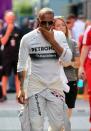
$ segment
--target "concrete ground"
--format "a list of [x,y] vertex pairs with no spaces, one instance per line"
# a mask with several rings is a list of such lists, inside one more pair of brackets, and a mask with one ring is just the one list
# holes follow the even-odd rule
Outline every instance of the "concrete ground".
[[[21,105],[19,105],[15,99],[15,94],[8,94],[8,100],[6,102],[2,103],[0,103],[0,131],[21,131],[20,126],[20,122],[18,118],[19,108],[20,110]],[[89,131],[90,127],[89,118],[89,106],[88,101],[85,101],[81,99],[77,99],[76,106],[77,107],[73,110],[73,114],[71,120],[72,131]],[[45,117],[44,131],[47,131],[48,123],[47,117]]]

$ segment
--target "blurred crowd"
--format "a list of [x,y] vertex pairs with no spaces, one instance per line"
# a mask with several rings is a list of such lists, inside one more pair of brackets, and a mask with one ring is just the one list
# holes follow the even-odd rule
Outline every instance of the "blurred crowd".
[[[17,58],[16,59],[19,45],[19,41],[18,41],[21,37],[20,31],[19,33],[18,30],[19,32],[18,28],[17,28],[14,26],[15,16],[13,13],[14,12],[7,11],[5,15],[5,19],[4,17],[5,23],[2,21],[0,24],[1,41],[0,40],[1,45],[0,43],[1,60],[1,68],[2,66],[1,73],[1,82],[2,88],[0,89],[2,89],[1,93],[2,95],[0,100],[3,101],[7,100],[6,94],[7,90],[8,77],[10,76],[12,71],[12,67],[14,67],[13,70],[14,68],[14,72],[16,72],[16,62],[15,62]],[[13,35],[15,34],[12,32],[16,32],[16,36]],[[16,46],[16,42],[17,40],[18,44]],[[15,42],[15,37],[16,37],[16,41]],[[14,78],[17,79],[17,78],[18,77]],[[17,38],[18,36],[18,40]]]
[[7,96],[6,93],[9,92],[15,92],[15,86],[16,88],[16,92],[18,96],[19,87],[19,83],[17,75],[17,65],[18,53],[21,37],[22,39],[22,36],[34,29],[35,24],[34,26],[34,20],[27,18],[29,17],[24,18],[21,24],[21,25],[16,23],[16,17],[14,12],[12,11],[6,11],[3,21],[1,18],[0,21],[0,40],[1,38],[0,47],[0,102],[5,102],[3,101],[7,100]]

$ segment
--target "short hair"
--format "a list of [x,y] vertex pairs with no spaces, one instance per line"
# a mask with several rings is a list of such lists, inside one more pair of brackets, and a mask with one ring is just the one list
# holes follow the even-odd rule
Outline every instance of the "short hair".
[[54,17],[54,12],[51,8],[45,7],[47,8],[43,8],[39,11],[38,15],[38,19],[39,18],[45,14],[48,13],[48,14],[52,14]]
[[11,10],[6,10],[4,14],[5,17],[7,14],[14,15],[15,17],[15,12]]
[[71,14],[67,16],[67,20],[74,19],[76,19],[76,16],[73,14]]

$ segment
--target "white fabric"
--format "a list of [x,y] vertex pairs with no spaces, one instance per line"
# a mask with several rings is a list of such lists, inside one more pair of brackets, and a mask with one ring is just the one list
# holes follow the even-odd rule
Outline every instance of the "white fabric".
[[53,95],[51,90],[47,89],[43,91],[38,94],[35,95],[29,98],[27,104],[26,103],[24,110],[20,113],[19,117],[20,116],[22,131],[41,131],[45,130],[43,128],[45,112],[46,111],[49,121],[49,123],[51,126],[53,131],[59,131],[63,126],[65,129],[65,131],[71,131],[70,121],[69,120],[67,116],[66,109],[67,111],[67,107],[65,105],[64,99],[63,97],[59,95],[59,97],[57,97],[54,95]]
[[60,78],[64,86],[63,85],[64,88],[63,89],[65,92],[69,92],[70,88],[67,84],[68,82],[68,80],[65,74],[64,70],[63,65],[60,64]]
[[85,27],[85,22],[82,22],[84,21],[77,19],[79,20],[75,20],[77,21],[75,22],[73,27],[72,30],[72,35],[74,39],[78,42],[79,36],[84,33]]
[[[44,89],[45,88],[55,88],[61,91],[62,94],[63,88],[63,84],[60,79],[60,66],[59,61],[58,63],[59,58],[56,57],[56,53],[54,49],[51,46],[49,42],[47,42],[39,31],[38,29],[35,30],[25,35],[22,39],[20,45],[19,53],[19,57],[18,61],[17,70],[18,72],[23,71],[26,67],[26,63],[29,56],[30,54],[31,60],[31,77],[28,82],[28,92],[29,96],[37,92],[37,93]],[[59,45],[63,47],[66,51],[63,56],[60,57],[60,59],[62,59],[65,61],[70,61],[72,57],[72,53],[67,43],[65,36],[62,32],[56,31],[54,31],[54,34],[55,38]],[[50,87],[52,86],[50,85],[56,85],[54,86]],[[61,81],[61,85],[60,83]],[[57,82],[57,86],[56,84]],[[62,84],[62,88],[61,86]],[[38,82],[35,82],[36,81]]]

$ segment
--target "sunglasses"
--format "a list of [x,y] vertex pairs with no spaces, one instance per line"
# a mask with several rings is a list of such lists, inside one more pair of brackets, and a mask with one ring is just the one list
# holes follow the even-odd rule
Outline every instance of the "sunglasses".
[[55,23],[52,21],[41,21],[41,23],[40,21],[41,25],[48,26],[53,25]]

